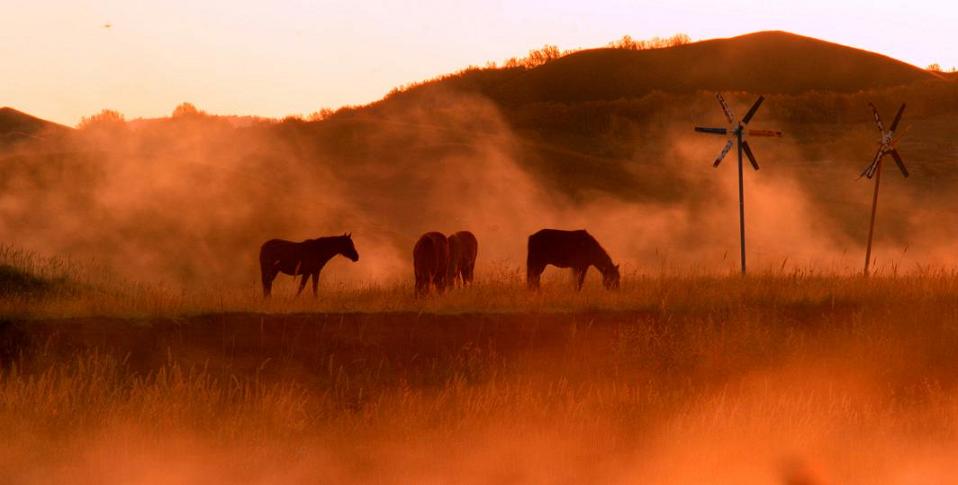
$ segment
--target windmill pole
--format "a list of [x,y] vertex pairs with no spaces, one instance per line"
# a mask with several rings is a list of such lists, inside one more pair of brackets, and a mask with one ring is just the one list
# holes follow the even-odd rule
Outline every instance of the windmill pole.
[[[731,149],[733,144],[737,144],[737,158],[740,226],[740,252],[741,272],[744,277],[746,273],[745,209],[744,204],[744,181],[743,152],[748,158],[753,168],[759,171],[759,166],[749,145],[748,141],[744,140],[746,127],[753,117],[764,100],[764,96],[759,96],[755,103],[750,107],[745,116],[736,122],[735,116],[720,93],[716,93],[716,97],[723,111],[728,124],[726,128],[695,127],[696,132],[723,136],[727,138],[726,143],[712,165],[717,168]],[[782,137],[781,132],[772,130],[750,130],[748,136],[771,137]]]
[[746,273],[745,221],[744,202],[743,169],[742,151],[743,153],[742,142],[742,127],[740,125],[736,133],[737,138],[738,164],[739,205],[740,221],[740,235],[741,257],[741,271],[744,276]]
[[869,277],[869,270],[871,259],[873,232],[875,223],[879,190],[882,164],[880,158],[876,167],[875,184],[871,216],[868,236],[865,261],[864,272],[865,277]]

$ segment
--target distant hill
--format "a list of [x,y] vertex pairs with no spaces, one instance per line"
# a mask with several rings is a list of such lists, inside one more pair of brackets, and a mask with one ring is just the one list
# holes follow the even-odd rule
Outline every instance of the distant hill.
[[[472,68],[399,90],[370,105],[345,109],[309,128],[327,146],[336,146],[339,159],[370,151],[365,147],[380,130],[449,129],[443,117],[478,99],[494,106],[522,146],[522,167],[559,192],[583,198],[595,193],[614,193],[625,197],[665,199],[694,193],[674,170],[638,174],[636,167],[651,171],[657,166],[644,161],[674,157],[670,143],[653,143],[650,134],[671,138],[670,127],[691,125],[691,120],[721,120],[711,91],[724,91],[734,110],[740,110],[759,93],[772,95],[761,111],[763,125],[785,130],[792,137],[808,137],[808,123],[845,123],[871,127],[872,115],[867,103],[875,103],[887,111],[907,99],[908,120],[958,114],[958,85],[953,79],[879,54],[790,33],[773,31],[648,50],[605,48],[574,52],[536,67]],[[800,140],[809,158],[822,159],[823,153],[811,153],[818,145]],[[468,132],[479,136],[488,127],[477,125]],[[460,136],[447,131],[442,137]],[[423,159],[436,158],[430,152]]]
[[[220,122],[234,128],[242,128],[262,124],[276,123],[279,120],[264,117],[248,115],[244,116],[234,115],[215,115],[203,114],[196,117],[186,117],[186,119],[194,119],[201,118],[206,121]],[[154,128],[154,127],[168,123],[173,118],[167,117],[160,118],[138,118],[126,121],[127,126],[134,130]]]
[[[958,82],[951,76],[930,72],[880,55],[781,32],[769,32],[653,50],[597,49],[574,53],[535,67],[473,68],[397,91],[370,105],[343,109],[316,122],[292,118],[275,121],[198,114],[127,122],[124,129],[72,130],[58,142],[44,136],[0,152],[0,232],[52,253],[105,262],[135,278],[159,278],[180,282],[255,281],[257,268],[251,255],[257,244],[272,237],[301,238],[352,231],[361,237],[365,271],[407,278],[409,248],[423,231],[468,228],[481,236],[485,261],[521,260],[525,235],[541,227],[590,228],[614,254],[644,264],[664,264],[674,256],[685,261],[726,261],[726,249],[738,248],[733,159],[715,170],[711,165],[724,140],[694,133],[693,124],[724,122],[711,90],[721,90],[739,115],[755,98],[755,91],[771,94],[758,115],[758,127],[783,130],[784,138],[753,140],[762,171],[748,174],[751,243],[758,257],[784,266],[774,251],[798,259],[795,251],[825,244],[834,255],[852,254],[866,232],[871,190],[858,176],[875,151],[876,136],[871,102],[888,118],[906,101],[904,128],[910,132],[898,146],[912,174],[906,182],[895,174],[883,192],[881,243],[907,248],[937,247],[958,239],[952,220],[958,212],[955,126],[958,122]],[[0,133],[31,133],[65,128],[10,109],[0,110]]]
[[63,125],[41,119],[8,107],[0,108],[0,143],[16,141],[54,133],[60,134],[72,131],[72,129]]
[[844,93],[909,84],[944,78],[939,75],[880,54],[780,31],[754,33],[732,38],[710,40],[673,47],[645,50],[604,48],[579,51],[532,69],[503,69],[468,72],[421,86],[422,90],[447,87],[473,89],[503,104],[512,106],[540,102],[576,103],[640,97],[654,91],[686,93],[704,90],[743,91],[771,94],[797,94],[813,91],[840,92]]

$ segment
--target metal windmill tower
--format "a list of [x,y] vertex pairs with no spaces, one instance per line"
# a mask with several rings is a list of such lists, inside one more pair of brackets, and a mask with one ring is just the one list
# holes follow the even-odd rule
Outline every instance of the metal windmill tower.
[[747,126],[764,100],[764,95],[759,97],[741,120],[736,120],[732,112],[721,93],[716,93],[716,97],[729,124],[727,128],[715,128],[695,127],[695,131],[705,133],[727,136],[729,140],[713,163],[713,167],[717,167],[732,148],[733,144],[737,144],[738,158],[739,215],[740,219],[741,265],[742,274],[746,274],[745,225],[743,175],[743,163],[742,158],[743,150],[754,170],[760,170],[757,162],[747,140],[748,136],[763,137],[782,137],[782,132],[771,130],[747,129]]
[[878,111],[874,104],[869,103],[881,136],[878,150],[872,162],[864,169],[859,178],[864,177],[875,179],[875,184],[865,260],[864,275],[868,277],[870,268],[873,232],[875,223],[882,163],[884,155],[891,155],[904,177],[908,177],[909,173],[895,147],[900,138],[894,139],[895,132],[901,120],[906,105],[903,103],[899,109],[888,131],[886,131]]

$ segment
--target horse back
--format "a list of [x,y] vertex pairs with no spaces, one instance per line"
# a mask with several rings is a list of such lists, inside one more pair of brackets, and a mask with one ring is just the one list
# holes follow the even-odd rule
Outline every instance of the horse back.
[[287,255],[294,251],[299,245],[298,243],[281,239],[272,239],[262,243],[260,250],[260,260],[274,259],[282,259],[282,256]]
[[574,267],[587,265],[594,249],[598,244],[594,238],[585,230],[575,230],[571,231],[551,229],[543,229],[530,236],[528,242],[528,256],[529,262],[539,265],[551,264],[558,267]]
[[262,269],[271,268],[290,275],[295,275],[313,271],[316,264],[309,251],[309,244],[311,240],[300,242],[295,242],[279,239],[272,239],[263,244],[260,251],[260,264]]
[[478,242],[476,236],[469,231],[459,231],[452,235],[449,239],[455,238],[458,242],[461,248],[461,259],[465,261],[475,261],[478,251]]
[[449,259],[449,244],[447,238],[442,233],[436,232],[429,232],[422,235],[417,242],[413,249],[414,268],[417,273],[434,275],[441,274],[446,272]]

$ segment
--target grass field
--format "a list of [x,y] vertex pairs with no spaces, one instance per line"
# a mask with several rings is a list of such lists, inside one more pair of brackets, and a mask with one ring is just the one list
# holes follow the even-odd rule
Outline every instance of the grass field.
[[5,317],[0,326],[0,476],[17,483],[949,483],[958,440],[958,274],[932,271],[867,279],[802,272],[750,276],[630,275],[619,292],[604,292],[595,280],[580,294],[558,276],[538,294],[525,292],[518,275],[506,271],[441,297],[414,299],[408,286],[325,288],[321,299],[283,297],[262,303],[254,288],[186,293],[147,287],[115,288],[102,281],[81,281],[69,264],[28,264],[20,262],[38,281],[27,291],[7,291],[0,300]]
[[[958,85],[939,74],[872,53],[781,32],[766,32],[659,49],[586,49],[540,65],[534,58],[475,68],[406,86],[369,105],[320,111],[314,121],[209,114],[185,102],[168,117],[129,120],[111,109],[83,120],[77,131],[0,107],[0,265],[0,484],[160,484],[419,483],[514,484],[958,484],[958,271],[955,242]],[[621,289],[605,292],[593,271],[583,292],[574,292],[568,274],[549,269],[541,293],[526,290],[522,270],[528,235],[543,227],[587,228],[624,267]],[[334,258],[323,272],[320,297],[293,297],[296,282],[282,275],[270,301],[260,297],[256,248],[271,237],[298,239],[348,232],[355,235],[361,264]],[[409,260],[416,237],[435,228],[471,230],[483,241],[476,285],[416,299]],[[761,92],[768,96],[754,126],[784,131],[783,138],[754,142],[762,169],[736,188],[732,153],[717,172],[708,166],[722,143],[694,132],[693,125],[725,126],[712,90],[723,90],[730,107],[741,115]],[[897,145],[912,174],[905,182],[891,165],[880,189],[873,278],[859,276],[874,183],[857,176],[877,148],[872,102],[888,120],[907,101]],[[747,193],[750,276],[737,274],[737,188]],[[84,261],[43,258],[5,243]]]

